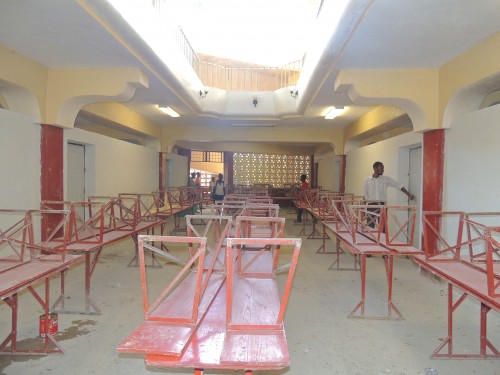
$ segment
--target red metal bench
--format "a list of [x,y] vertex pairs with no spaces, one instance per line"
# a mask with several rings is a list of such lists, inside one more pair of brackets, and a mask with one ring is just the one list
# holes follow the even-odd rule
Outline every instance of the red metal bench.
[[[12,354],[46,354],[63,351],[47,328],[49,314],[50,278],[58,274],[62,275],[71,267],[83,260],[81,256],[66,253],[71,231],[71,212],[64,210],[0,210],[0,220],[8,229],[0,229],[0,252],[4,255],[0,260],[0,298],[11,308],[11,328],[10,332],[0,345],[0,352]],[[39,347],[19,348],[18,343],[18,302],[19,294],[27,289],[39,303],[43,309],[45,317],[44,335],[42,337],[43,345]],[[48,216],[54,217],[59,221],[50,232],[46,233],[43,240],[39,232],[42,220]],[[44,282],[45,289],[43,294],[38,293],[34,287],[41,282]],[[62,239],[55,243],[51,240],[56,237]]]
[[[147,354],[145,361],[147,366],[158,368],[193,368],[195,374],[202,374],[204,369],[233,370],[243,370],[249,375],[255,370],[280,370],[291,365],[283,322],[300,249],[301,239],[255,239],[227,238],[227,280],[218,292],[204,317],[180,356]],[[284,289],[280,294],[275,279],[277,270],[266,266],[267,274],[259,277],[247,276],[238,276],[234,253],[239,247],[247,245],[292,247],[292,257]],[[269,262],[264,260],[263,265]]]
[[[88,202],[68,202],[42,201],[42,207],[57,207],[64,206],[70,210],[71,216],[70,236],[65,247],[66,251],[73,254],[83,254],[85,261],[85,309],[84,314],[101,314],[100,310],[91,297],[91,279],[99,260],[101,254],[104,247],[118,241],[131,236],[136,243],[137,235],[142,232],[147,232],[165,223],[161,220],[141,220],[139,202],[137,197],[90,197]],[[64,273],[61,278],[61,295],[55,302],[52,309],[60,308],[56,311],[66,313],[82,313],[81,311],[66,310],[65,303]],[[55,245],[63,239],[54,238],[46,244],[50,246]],[[81,212],[85,212],[89,217],[82,216]]]
[[[139,236],[139,248],[144,311],[144,320],[117,348],[118,352],[146,354],[146,364],[153,367],[166,368],[193,368],[198,375],[208,368],[227,369],[244,369],[249,373],[257,369],[270,369],[278,370],[288,366],[290,361],[283,322],[301,244],[301,239],[263,238],[228,238],[233,216],[209,215],[186,215],[188,237],[154,236]],[[144,250],[153,251],[184,267],[160,294],[154,303],[149,303],[146,270],[144,259]],[[237,233],[251,234],[247,229],[254,224],[275,226],[267,235],[281,236],[283,232],[284,219],[272,217],[238,218]],[[159,242],[182,243],[187,246],[188,259],[184,262],[163,251]],[[292,259],[290,263],[279,266],[280,249],[291,246]],[[277,274],[289,270],[285,286],[280,296],[275,278]],[[244,252],[252,253],[250,258],[243,256]],[[201,222],[195,225],[194,220]],[[263,352],[262,345],[267,348]]]
[[[206,244],[206,238],[196,237],[162,236],[139,236],[139,247],[141,278],[143,294],[144,321],[137,326],[134,330],[117,348],[118,352],[162,355],[180,357],[186,345],[195,331],[197,326],[209,308],[225,278],[225,269],[221,270],[213,267],[216,262],[212,262],[212,268],[205,268]],[[188,258],[180,272],[172,279],[168,283],[166,287],[151,304],[149,301],[147,275],[144,263],[144,251],[149,250],[162,254],[161,250],[153,245],[155,243],[165,243],[169,246],[176,244],[182,244],[186,247],[184,251]]]
[[[182,232],[185,232],[185,228],[180,226],[182,220],[182,216],[189,214],[197,207],[199,208],[201,213],[203,209],[203,204],[202,193],[200,189],[196,187],[178,187],[152,193],[154,197],[157,210],[156,216],[164,220],[173,218],[174,222],[174,227],[171,231],[171,234]],[[162,226],[161,232],[163,235],[164,229]]]
[[[500,221],[500,213],[471,213],[446,211],[442,212],[423,212],[423,246],[425,253],[414,258],[419,265],[444,280],[448,283],[448,327],[447,336],[431,355],[435,358],[452,358],[475,359],[500,358],[500,352],[488,337],[488,331],[487,316],[490,311],[500,311],[500,296],[498,292],[500,283],[500,266],[499,245],[500,229],[497,225]],[[479,349],[476,353],[472,351],[457,353],[454,332],[454,314],[469,295],[480,302],[480,320]],[[461,290],[462,294],[458,299],[454,300],[454,288]]]
[[[392,300],[394,259],[395,256],[412,256],[423,253],[413,246],[414,235],[415,207],[411,206],[388,206],[352,205],[350,199],[345,201],[335,200],[331,202],[333,215],[328,220],[323,222],[324,228],[330,230],[336,238],[336,259],[329,269],[346,270],[356,270],[359,264],[361,280],[361,299],[349,315],[350,318],[365,318],[395,320],[403,319],[401,312],[397,309]],[[367,263],[366,256],[383,256],[387,281],[387,314],[368,315],[365,313],[366,301],[366,281]],[[354,268],[340,268],[340,261],[341,247],[354,255]],[[373,215],[377,215],[377,220],[373,221]],[[397,217],[403,213],[403,218]],[[371,210],[376,208],[376,212]]]

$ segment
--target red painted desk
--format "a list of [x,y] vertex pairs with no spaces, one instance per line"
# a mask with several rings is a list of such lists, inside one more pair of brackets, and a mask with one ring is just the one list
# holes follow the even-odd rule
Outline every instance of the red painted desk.
[[[113,243],[131,236],[135,242],[136,252],[137,250],[137,235],[142,232],[147,232],[158,226],[165,222],[160,220],[151,222],[147,221],[141,221],[134,228],[126,227],[126,229],[117,229],[103,233],[102,242],[97,243],[93,242],[88,243],[84,240],[71,243],[66,246],[67,253],[84,254],[85,264],[85,311],[69,311],[65,309],[64,273],[61,274],[61,294],[52,307],[53,310],[60,305],[59,312],[66,313],[100,314],[101,312],[91,297],[91,279],[96,267],[101,254],[104,247]],[[91,309],[95,310],[92,313]]]
[[[18,305],[18,293],[26,289],[31,293],[40,304],[44,310],[46,317],[46,322],[49,312],[49,279],[59,273],[63,274],[68,269],[83,260],[82,256],[67,254],[62,262],[60,255],[49,255],[40,257],[33,261],[21,264],[4,272],[0,273],[0,296],[11,309],[11,332],[0,345],[0,352],[12,354],[46,354],[54,352],[64,352],[51,334],[47,333],[44,338],[44,349],[19,349],[17,346],[17,327]],[[34,286],[38,283],[43,281],[45,284],[45,295],[41,296],[35,291]],[[55,349],[49,348],[50,344],[54,345]]]
[[[498,312],[500,311],[500,297],[493,297],[488,294],[487,275],[483,265],[478,265],[472,264],[462,261],[427,261],[424,255],[414,256],[415,261],[424,268],[448,282],[448,334],[446,338],[433,353],[431,357],[440,358],[456,358],[469,359],[480,358],[484,359],[489,358],[500,358],[500,353],[488,338],[487,333],[487,313],[492,310]],[[480,302],[480,321],[479,352],[475,354],[473,353],[456,353],[454,348],[453,325],[453,314],[467,296],[472,296]],[[453,296],[453,290],[454,286],[463,292],[461,297],[455,302]],[[500,263],[494,264],[495,274],[500,275]]]
[[[355,262],[359,259],[361,282],[361,299],[349,315],[350,318],[366,318],[377,319],[402,320],[403,318],[400,312],[392,302],[393,280],[394,257],[421,254],[420,250],[410,246],[387,247],[383,245],[383,240],[381,239],[382,243],[376,243],[359,233],[355,234],[356,238],[353,238],[350,232],[341,224],[323,222],[324,227],[332,232],[336,239],[336,260],[329,269],[336,269],[332,267],[337,264],[337,269],[341,269],[340,264],[341,245],[355,257]],[[366,292],[366,269],[367,271],[366,258],[367,255],[378,256],[382,256],[385,264],[387,280],[387,314],[380,316],[369,316],[365,314]],[[352,270],[357,270],[356,263]]]

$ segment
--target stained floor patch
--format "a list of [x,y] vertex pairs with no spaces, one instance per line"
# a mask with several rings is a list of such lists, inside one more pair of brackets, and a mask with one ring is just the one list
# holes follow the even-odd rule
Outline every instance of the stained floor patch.
[[57,341],[62,341],[72,339],[76,337],[88,334],[92,329],[88,327],[97,325],[97,321],[91,320],[76,320],[72,322],[72,326],[71,326],[63,331],[58,333],[55,337]]
[[[92,331],[92,327],[96,325],[98,321],[90,320],[76,320],[72,322],[72,326],[56,334],[55,338],[57,342],[63,341],[87,334]],[[25,362],[31,360],[35,360],[40,358],[45,355],[24,355],[4,356],[0,356],[0,374],[4,374],[3,370],[14,363]],[[41,337],[36,337],[34,338],[29,338],[17,341],[17,345],[16,346],[18,350],[24,350],[28,349],[33,350],[43,350],[44,346],[44,339]],[[49,345],[49,349],[53,349],[54,345]]]

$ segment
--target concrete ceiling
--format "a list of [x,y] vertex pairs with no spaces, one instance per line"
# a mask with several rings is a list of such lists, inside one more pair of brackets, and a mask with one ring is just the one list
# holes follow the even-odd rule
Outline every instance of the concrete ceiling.
[[[341,52],[329,61],[322,61],[324,76],[316,80],[310,97],[303,109],[295,117],[270,119],[278,127],[304,127],[343,128],[372,108],[353,105],[347,96],[333,93],[334,76],[343,68],[367,69],[439,67],[500,30],[500,0],[353,0],[354,3],[363,3],[367,10],[362,16]],[[167,83],[174,81],[171,75],[150,74],[151,65],[158,72],[166,71],[161,62],[135,33],[101,0],[21,0],[1,0],[0,5],[0,44],[49,67],[60,68],[87,67],[141,67],[149,77],[149,89],[138,89],[133,99],[123,104],[161,125],[212,126],[216,129],[238,122],[261,122],[259,118],[229,118],[206,116],[198,109],[189,104],[188,94]],[[170,103],[184,116],[174,119],[165,116],[153,109],[153,105],[162,102]],[[325,120],[322,116],[327,106],[342,105],[349,107],[346,114],[334,120]],[[111,27],[127,45],[125,46],[107,30]],[[261,121],[270,121],[268,117]]]

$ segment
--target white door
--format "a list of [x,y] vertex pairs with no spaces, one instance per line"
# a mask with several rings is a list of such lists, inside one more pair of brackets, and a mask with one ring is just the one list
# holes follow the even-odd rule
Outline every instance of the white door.
[[[67,185],[67,200],[71,202],[84,201],[86,200],[85,193],[85,146],[68,142],[67,153],[67,173],[66,177]],[[76,212],[83,218],[85,218],[85,213],[83,207]]]
[[420,232],[421,225],[420,218],[421,218],[420,211],[422,206],[421,201],[422,194],[421,190],[422,182],[422,146],[410,149],[409,158],[409,191],[415,195],[415,201],[410,201],[409,205],[417,205],[417,210],[415,230],[415,235],[414,239],[415,247],[419,248],[420,246],[421,235]]

